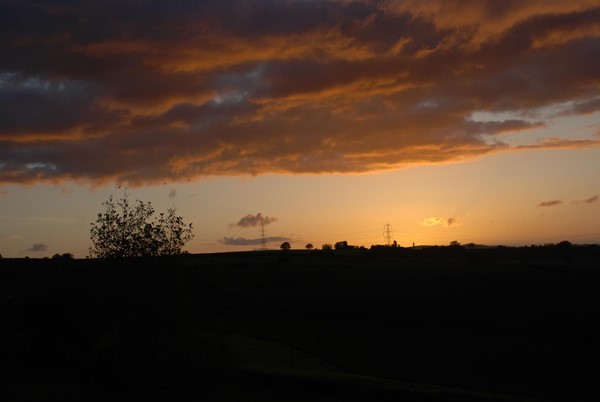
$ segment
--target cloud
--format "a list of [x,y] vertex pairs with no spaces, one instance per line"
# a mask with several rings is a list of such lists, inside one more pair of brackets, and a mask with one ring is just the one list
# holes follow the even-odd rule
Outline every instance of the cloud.
[[589,114],[594,113],[600,111],[600,97],[594,99],[578,102],[572,105],[568,108],[560,113],[560,115],[578,115]]
[[0,190],[0,196],[10,195],[9,194],[11,193],[8,191],[4,190]]
[[[4,1],[0,7],[3,44],[0,50],[0,183],[86,181],[95,184],[113,181],[137,184],[181,181],[213,175],[252,175],[270,173],[348,173],[400,168],[417,164],[453,162],[499,152],[598,146],[600,141],[592,136],[563,137],[531,142],[522,132],[553,125],[552,117],[528,119],[536,111],[564,105],[562,114],[578,115],[598,112],[600,68],[600,8],[596,2],[524,2],[407,0],[400,2],[361,0],[303,1],[247,0],[188,2],[176,5],[171,2],[108,1],[106,6],[61,0],[50,3],[27,1]],[[509,114],[513,117],[476,121],[471,117],[478,112]]]
[[41,252],[45,252],[48,250],[48,246],[46,244],[40,243],[34,243],[30,248],[25,251],[29,252],[33,252],[36,253]]
[[168,193],[169,198],[174,199],[176,197],[177,193],[176,189],[172,188],[169,193],[169,195]]
[[233,223],[229,225],[230,228],[239,227],[245,228],[250,227],[255,227],[263,225],[267,225],[277,221],[278,219],[274,217],[263,216],[261,212],[259,212],[255,215],[249,214],[241,218],[237,223]]
[[596,195],[589,198],[581,200],[579,200],[571,202],[571,205],[585,204],[589,204],[597,202],[600,199],[598,195]]
[[8,215],[0,215],[0,221],[6,221],[21,224],[33,225],[42,224],[46,224],[50,223],[55,224],[61,224],[76,223],[78,219],[74,218],[47,216],[25,216],[27,217]]
[[9,234],[1,234],[0,232],[0,239],[4,240],[9,239],[7,240],[19,239],[23,237],[21,235]]
[[563,203],[562,201],[558,200],[552,200],[548,201],[543,201],[541,202],[536,206],[541,207],[550,207],[559,205]]
[[428,227],[440,225],[442,226],[449,227],[455,226],[459,223],[457,219],[458,218],[452,217],[448,218],[436,217],[430,217],[425,219],[422,223],[422,225]]
[[[219,242],[228,245],[240,246],[257,245],[261,245],[263,240],[259,238],[255,239],[249,239],[242,237],[223,237],[223,239],[220,239]],[[277,242],[290,241],[290,238],[277,236],[267,237],[265,239],[266,243]]]

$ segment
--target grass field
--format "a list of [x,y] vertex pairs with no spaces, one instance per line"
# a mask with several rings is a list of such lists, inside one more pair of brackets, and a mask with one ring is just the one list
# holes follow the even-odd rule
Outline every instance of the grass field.
[[595,400],[599,349],[600,261],[597,248],[581,248],[566,256],[554,250],[442,250],[385,252],[350,250],[342,252],[259,252],[201,255],[167,259],[116,261],[82,260],[0,260],[2,372],[9,385],[3,389],[5,400],[140,400],[341,401],[386,400],[430,401],[489,400]]

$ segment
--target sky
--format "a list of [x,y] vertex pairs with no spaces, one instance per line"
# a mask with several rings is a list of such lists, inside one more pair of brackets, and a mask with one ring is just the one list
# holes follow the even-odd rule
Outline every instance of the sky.
[[600,0],[442,0],[250,0],[173,2],[120,0],[94,1],[5,1],[0,4],[0,253],[5,257],[41,257],[70,252],[81,259],[88,254],[90,226],[111,194],[119,199],[126,187],[133,198],[149,201],[160,211],[176,205],[178,213],[194,226],[195,237],[185,248],[192,253],[250,250],[260,246],[259,229],[263,224],[270,249],[288,240],[294,248],[342,241],[367,246],[384,243],[384,224],[392,225],[393,237],[400,245],[466,243],[515,245],[552,243],[567,240],[577,243],[600,243]]

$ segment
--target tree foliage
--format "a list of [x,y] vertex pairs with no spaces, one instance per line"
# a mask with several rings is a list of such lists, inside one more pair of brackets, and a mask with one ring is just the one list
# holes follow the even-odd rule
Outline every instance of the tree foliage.
[[54,260],[70,260],[74,259],[74,255],[71,253],[65,253],[61,254],[57,253],[52,256],[53,261]]
[[167,209],[167,213],[160,213],[156,215],[151,203],[137,200],[133,203],[130,202],[128,193],[124,193],[124,197],[117,201],[114,200],[112,194],[104,204],[105,212],[98,214],[96,222],[91,224],[91,235],[92,245],[89,251],[91,257],[104,258],[116,258],[150,256],[176,255],[181,253],[182,247],[193,238],[192,224],[186,225],[181,217],[176,215],[175,207]]
[[335,250],[340,250],[349,248],[348,242],[346,241],[337,241],[334,246]]

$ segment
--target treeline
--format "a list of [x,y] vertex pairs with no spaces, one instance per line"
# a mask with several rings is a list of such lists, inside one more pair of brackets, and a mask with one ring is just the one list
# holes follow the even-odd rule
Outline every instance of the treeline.
[[486,247],[476,246],[472,247],[460,245],[438,246],[426,246],[415,248],[392,247],[379,245],[372,246],[368,251],[375,254],[433,257],[464,257],[474,259],[516,259],[526,263],[531,260],[542,259],[560,259],[567,263],[571,262],[577,258],[582,258],[593,257],[600,258],[600,246],[595,244],[589,245],[573,245],[568,242],[562,242],[557,244],[553,244],[525,246],[504,246]]

